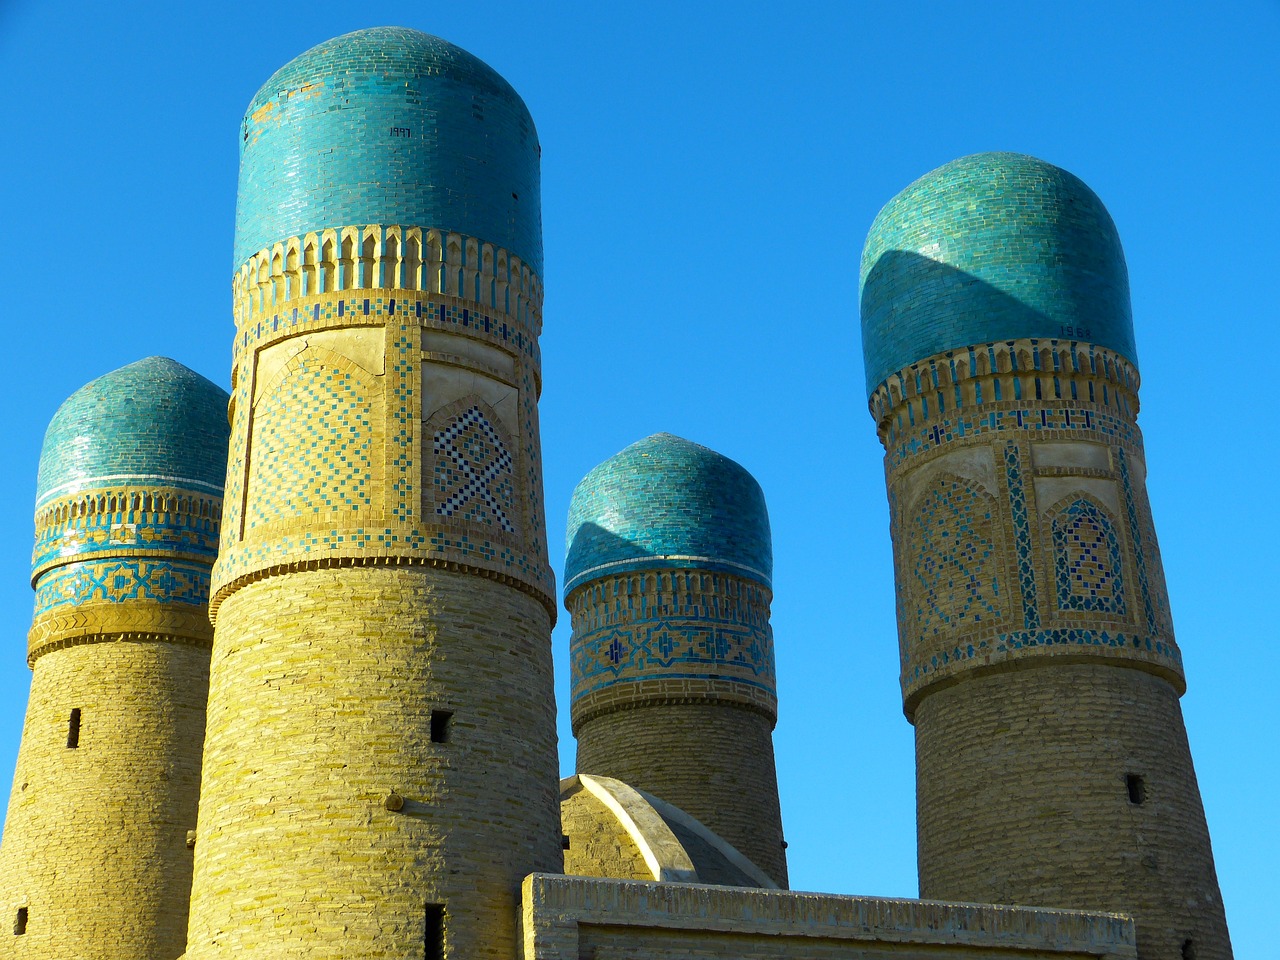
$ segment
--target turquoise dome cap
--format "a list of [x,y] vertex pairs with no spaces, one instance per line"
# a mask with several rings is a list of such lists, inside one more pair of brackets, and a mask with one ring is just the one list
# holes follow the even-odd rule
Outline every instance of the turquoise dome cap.
[[47,429],[40,457],[37,487],[37,508],[48,500],[94,486],[135,482],[158,483],[221,495],[225,481],[229,432],[227,413],[229,394],[211,382],[173,359],[153,356],[130,364],[95,379],[72,394],[56,411]]
[[664,432],[634,443],[590,471],[574,490],[569,511],[564,593],[566,597],[581,584],[600,577],[658,568],[694,568],[731,572],[771,587],[772,557],[770,528],[763,492],[754,478],[740,464],[702,446]]
[[540,149],[534,124],[522,99],[502,77],[475,56],[441,39],[407,28],[379,27],[350,33],[317,45],[283,66],[262,86],[247,108],[242,129],[233,270],[274,242],[322,229],[371,224],[414,226],[458,232],[510,251],[541,275]]
[[1077,176],[1032,156],[1000,152],[976,154],[953,161],[914,181],[884,206],[873,223],[862,254],[859,291],[866,384],[868,396],[891,374],[931,355],[976,344],[1023,338],[1081,340],[1113,350],[1137,365],[1127,271],[1117,229],[1099,198]]

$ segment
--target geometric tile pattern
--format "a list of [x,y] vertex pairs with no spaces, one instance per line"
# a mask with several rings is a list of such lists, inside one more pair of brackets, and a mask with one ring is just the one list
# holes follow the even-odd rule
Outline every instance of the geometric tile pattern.
[[1004,456],[1011,511],[1015,535],[1019,583],[1022,595],[1025,627],[1030,630],[1039,629],[1040,620],[1029,524],[1019,448],[1016,443],[1007,443],[1004,450]]
[[920,498],[911,517],[907,555],[913,564],[914,590],[909,591],[909,603],[915,607],[914,628],[920,640],[1004,616],[998,576],[1000,568],[993,522],[994,498],[960,477],[942,476]]
[[32,560],[33,571],[37,574],[49,565],[66,563],[71,556],[82,557],[119,555],[120,551],[174,552],[205,557],[210,564],[216,559],[221,499],[208,493],[138,484],[78,490],[72,497],[49,500],[37,514],[36,540]]
[[1130,535],[1141,596],[1148,630],[1153,634],[1157,633],[1158,626],[1147,573],[1145,553],[1142,541],[1142,527],[1139,523],[1138,513],[1131,481],[1127,455],[1123,449],[1118,449],[1115,455],[1121,478]]
[[925,425],[902,431],[892,428],[886,440],[888,464],[895,467],[912,458],[937,449],[955,439],[974,438],[993,433],[1016,431],[1035,439],[1037,434],[1059,435],[1063,438],[1078,436],[1083,439],[1119,442],[1141,447],[1141,436],[1134,424],[1120,417],[1089,410],[1081,411],[1064,406],[1059,408],[1036,404],[1020,409],[1000,409],[982,413],[979,405],[966,414],[955,410],[950,417],[932,419]]
[[[540,453],[537,443],[540,352],[534,322],[540,319],[528,296],[520,298],[521,315],[485,308],[463,298],[407,289],[357,289],[305,296],[262,311],[244,309],[239,315],[235,351],[238,370],[222,544],[214,571],[215,601],[220,600],[227,586],[276,565],[375,555],[431,562],[457,562],[505,576],[533,588],[549,604],[555,588],[540,524],[531,523],[533,507],[542,516]],[[265,395],[254,405],[254,358],[261,347],[314,332],[371,326],[386,331],[387,369],[385,377],[366,377],[372,402],[371,422],[384,424],[368,457],[375,470],[370,509],[303,513],[310,519],[277,522],[250,535],[244,486],[257,481],[258,431]],[[497,523],[477,528],[435,512],[433,433],[450,420],[421,423],[421,332],[432,330],[459,334],[500,349],[515,360],[523,433],[518,455],[495,416],[485,413],[513,459],[512,482],[521,484],[514,501],[521,507],[507,515],[517,531],[514,537]],[[332,352],[334,363],[350,363]],[[449,405],[450,417],[463,409]],[[365,372],[351,364],[359,380]],[[306,353],[322,354],[317,345]]]
[[367,512],[372,502],[371,477],[379,456],[372,424],[378,389],[357,366],[324,349],[312,348],[290,361],[290,368],[255,406],[251,459],[248,528],[268,522],[307,515]]
[[43,575],[37,583],[35,610],[37,615],[56,607],[98,601],[118,603],[137,600],[142,600],[199,605],[209,601],[210,567],[202,564],[144,558],[135,559],[80,562],[59,567]]
[[594,579],[575,591],[569,608],[573,618],[571,645],[571,694],[576,710],[583,697],[616,685],[691,680],[744,685],[774,697],[775,668],[768,592],[752,580],[704,571],[662,569]]
[[434,476],[436,513],[445,516],[461,515],[466,519],[490,525],[495,523],[511,534],[517,531],[511,519],[514,512],[515,494],[512,478],[513,460],[493,426],[478,406],[472,405],[443,429],[433,433],[433,450],[436,455]]
[[1122,579],[1120,546],[1112,522],[1104,511],[1093,501],[1081,498],[1070,503],[1053,517],[1051,524],[1058,607],[1063,610],[1101,612],[1122,616],[1126,613]]
[[734,681],[773,690],[775,686],[772,645],[765,642],[757,630],[708,618],[665,618],[584,634],[575,640],[570,679],[577,694],[587,693],[619,680],[687,679],[711,676],[727,679],[725,672],[732,671]]
[[1135,631],[1127,632],[1080,628],[1058,628],[998,633],[989,637],[956,645],[929,658],[914,658],[901,677],[904,699],[925,685],[933,674],[969,661],[983,662],[1024,651],[1040,649],[1054,652],[1108,650],[1123,654],[1128,658],[1182,671],[1182,654],[1176,644],[1161,636]]

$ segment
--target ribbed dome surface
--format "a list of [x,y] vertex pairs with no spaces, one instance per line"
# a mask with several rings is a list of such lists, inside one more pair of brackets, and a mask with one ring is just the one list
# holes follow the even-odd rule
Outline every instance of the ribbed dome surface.
[[229,434],[227,415],[228,393],[175,360],[151,356],[97,378],[75,392],[58,408],[47,429],[41,454],[37,487],[37,505],[54,496],[106,482],[145,478],[157,482],[220,494],[224,485]]
[[770,529],[763,493],[754,478],[739,464],[705,447],[662,432],[633,444],[590,471],[575,489],[569,510],[564,596],[582,583],[601,576],[655,568],[695,568],[729,571],[771,586],[772,562]]
[[462,233],[510,250],[541,275],[542,263],[538,138],[531,118],[521,98],[503,78],[473,55],[436,37],[405,28],[381,27],[346,34],[306,51],[275,73],[251,101],[243,123],[234,268],[261,249],[283,239],[326,228],[371,224],[431,227]]
[[1085,341],[1115,350],[1136,364],[1127,270],[1115,225],[1099,198],[1077,177],[1044,161],[1014,153],[982,153],[952,161],[910,184],[878,213],[866,242],[861,260],[860,301],[866,384],[869,395],[890,374],[928,356],[967,345],[1019,338],[1052,338]]

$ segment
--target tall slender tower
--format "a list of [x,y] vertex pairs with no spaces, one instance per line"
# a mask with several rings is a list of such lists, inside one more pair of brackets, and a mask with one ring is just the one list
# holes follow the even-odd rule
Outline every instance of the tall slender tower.
[[655,795],[692,815],[754,862],[781,887],[788,885],[772,738],[777,715],[773,645],[770,623],[772,556],[768,517],[761,487],[741,465],[699,445],[668,434],[657,434],[633,444],[590,471],[574,491],[569,516],[564,594],[572,620],[572,722],[578,742],[577,772],[616,778]]
[[1142,960],[1208,960],[1232,955],[1210,845],[1178,700],[1185,687],[1147,495],[1127,272],[1115,226],[1099,199],[1072,174],[1030,157],[996,152],[956,160],[912,183],[879,213],[864,249],[861,271],[862,332],[870,408],[883,444],[895,559],[904,707],[916,730],[919,862],[922,897],[1125,911],[1135,916]]
[[225,392],[172,359],[151,357],[107,374],[80,389],[59,408],[48,428],[40,458],[33,571],[37,605],[27,647],[32,686],[0,854],[0,905],[6,956],[34,960],[171,960],[183,952],[192,865],[185,834],[195,826],[212,632],[207,615],[210,573],[216,551],[228,435]]
[[213,587],[214,649],[187,958],[513,957],[520,880],[529,873],[562,868],[550,638],[555,592],[546,552],[538,420],[541,243],[538,140],[530,115],[516,92],[489,67],[456,46],[412,30],[378,27],[320,44],[283,67],[257,93],[244,117],[235,247],[233,412],[227,513]]

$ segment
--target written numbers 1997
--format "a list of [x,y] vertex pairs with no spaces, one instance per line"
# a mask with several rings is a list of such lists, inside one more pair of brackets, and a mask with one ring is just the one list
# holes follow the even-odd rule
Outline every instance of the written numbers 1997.
[[1072,339],[1088,339],[1092,337],[1092,333],[1091,328],[1068,325],[1060,326],[1060,337]]

